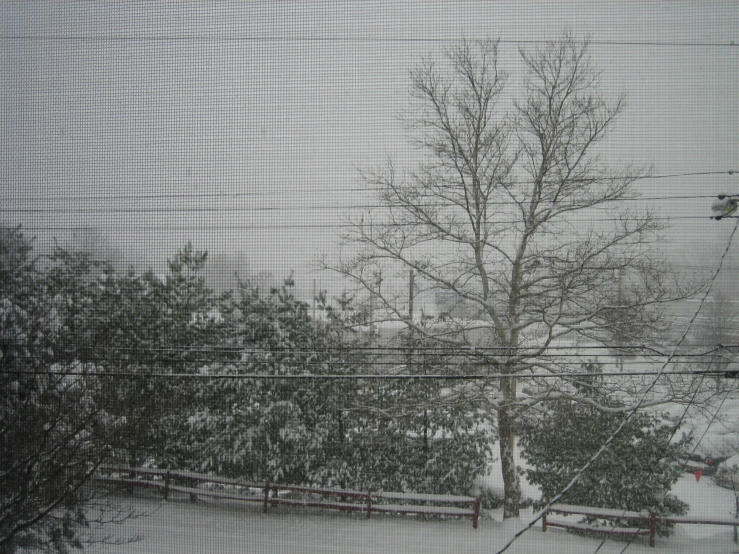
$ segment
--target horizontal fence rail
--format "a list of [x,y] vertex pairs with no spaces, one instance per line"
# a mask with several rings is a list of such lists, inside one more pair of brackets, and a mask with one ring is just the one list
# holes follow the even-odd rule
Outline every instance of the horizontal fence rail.
[[[548,508],[542,519],[542,529],[545,533],[548,527],[557,527],[576,531],[620,535],[638,535],[649,536],[650,548],[655,546],[656,529],[657,523],[678,524],[690,524],[721,525],[734,527],[734,542],[737,543],[737,527],[739,527],[739,519],[728,519],[702,518],[675,516],[660,516],[653,512],[641,512],[561,504],[557,504]],[[551,512],[566,515],[580,515],[595,518],[614,521],[622,520],[627,521],[638,521],[646,523],[644,528],[628,528],[596,527],[586,524],[557,520],[553,520],[547,517]]]
[[161,493],[166,501],[171,493],[188,494],[193,501],[200,497],[208,497],[261,503],[263,512],[267,513],[270,506],[280,505],[294,507],[331,509],[366,513],[369,520],[373,513],[404,514],[420,514],[442,516],[468,517],[472,520],[473,528],[477,530],[481,507],[481,498],[470,496],[392,492],[380,491],[362,491],[265,483],[253,483],[194,472],[112,466],[102,466],[93,480],[102,485],[152,489]]

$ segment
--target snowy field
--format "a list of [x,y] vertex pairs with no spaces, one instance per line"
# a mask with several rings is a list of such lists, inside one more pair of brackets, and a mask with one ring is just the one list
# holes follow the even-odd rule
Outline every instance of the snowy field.
[[[411,516],[375,516],[370,520],[351,514],[305,509],[270,508],[270,514],[262,515],[260,505],[214,500],[201,500],[193,504],[184,497],[163,501],[137,491],[136,497],[122,497],[122,501],[129,503],[139,512],[154,512],[147,516],[129,521],[114,530],[121,537],[142,536],[140,541],[121,546],[93,545],[85,550],[89,553],[175,554],[186,553],[326,553],[347,554],[370,553],[480,553],[491,554],[503,546],[532,516],[531,510],[524,511],[520,520],[504,521],[499,511],[488,512],[475,531],[470,521],[461,519],[425,520]],[[679,525],[674,535],[667,539],[658,537],[655,549],[649,548],[647,537],[637,537],[624,551],[632,554],[662,552],[687,553],[724,553],[739,552],[739,545],[733,544],[731,527],[699,525]],[[539,523],[511,546],[508,553],[533,553],[602,554],[623,552],[627,542],[609,539],[597,550],[602,540],[575,536],[559,529],[550,529],[544,534]],[[733,493],[717,486],[708,478],[697,482],[693,476],[685,474],[672,491],[691,505],[690,515],[701,517],[731,518],[734,501]]]

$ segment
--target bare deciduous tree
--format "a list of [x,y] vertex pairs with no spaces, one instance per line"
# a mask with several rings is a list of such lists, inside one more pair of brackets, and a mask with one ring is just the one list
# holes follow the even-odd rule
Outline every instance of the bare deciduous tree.
[[733,388],[734,383],[724,377],[735,376],[737,355],[738,350],[736,346],[738,333],[739,320],[735,314],[731,297],[723,291],[717,291],[709,297],[702,310],[702,317],[696,327],[695,340],[698,352],[708,352],[704,357],[704,369],[722,372],[730,371],[724,374],[718,373],[715,377],[715,387],[716,391]]
[[736,344],[739,333],[739,318],[735,312],[731,297],[723,291],[718,291],[712,295],[704,305],[702,322],[697,326],[696,340],[699,346],[705,347],[726,346],[732,346]]
[[[411,73],[414,116],[406,120],[426,161],[402,177],[391,162],[386,168],[363,174],[368,184],[379,188],[382,208],[369,211],[351,225],[340,255],[323,266],[350,278],[383,305],[389,317],[405,321],[417,335],[469,354],[476,368],[505,376],[477,388],[497,417],[505,495],[505,517],[518,516],[521,490],[514,460],[516,418],[523,401],[516,385],[532,370],[556,373],[579,370],[552,364],[545,355],[549,346],[579,337],[605,345],[645,337],[659,329],[661,306],[685,295],[652,247],[664,227],[648,210],[637,209],[633,182],[646,174],[644,168],[608,168],[598,151],[624,106],[622,96],[610,104],[600,93],[600,74],[587,53],[588,45],[565,36],[561,41],[520,53],[526,72],[518,98],[504,107],[507,74],[499,68],[497,42],[463,43],[446,51],[446,64],[424,63]],[[387,286],[380,290],[378,276],[407,275],[409,269],[416,273],[418,289],[450,292],[477,309],[479,318],[449,318],[432,327],[415,324]],[[559,378],[543,384],[542,395],[550,394],[566,380]]]

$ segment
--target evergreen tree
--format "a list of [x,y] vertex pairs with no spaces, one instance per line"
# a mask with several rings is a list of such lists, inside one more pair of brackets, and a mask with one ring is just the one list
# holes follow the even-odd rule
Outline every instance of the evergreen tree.
[[162,280],[151,271],[138,274],[132,270],[125,273],[106,272],[96,280],[100,292],[93,303],[93,314],[88,318],[87,343],[94,346],[96,356],[110,377],[105,379],[105,388],[100,401],[107,415],[108,430],[118,461],[133,466],[149,463],[162,467],[177,467],[182,461],[181,442],[184,412],[195,394],[196,384],[192,379],[169,377],[175,374],[193,374],[213,353],[212,345],[218,342],[217,299],[205,283],[202,273],[207,257],[206,253],[197,251],[189,244],[176,252],[168,264],[168,271]]
[[[315,322],[308,317],[308,306],[294,297],[292,280],[287,280],[283,286],[266,295],[244,282],[223,308],[223,345],[232,357],[201,369],[215,378],[200,380],[194,408],[187,418],[187,450],[191,469],[262,481],[320,485],[365,490],[401,490],[425,492],[467,492],[476,476],[485,471],[490,457],[490,438],[467,403],[448,404],[435,409],[428,408],[428,395],[438,395],[445,384],[430,381],[360,380],[351,378],[353,374],[370,373],[391,362],[374,354],[372,330],[359,328],[362,314],[352,309],[349,298],[338,299],[338,309],[329,305],[323,294],[317,299],[323,318]],[[430,359],[420,356],[414,367],[421,372]],[[323,378],[329,375],[344,376],[348,379]]]
[[307,305],[294,297],[292,280],[288,279],[283,286],[265,296],[247,282],[242,282],[236,292],[222,307],[223,327],[222,346],[230,354],[220,361],[200,368],[203,373],[221,376],[199,382],[193,409],[187,419],[186,447],[191,467],[237,477],[278,482],[303,483],[313,482],[328,452],[326,441],[335,431],[337,413],[330,408],[334,398],[327,382],[306,380],[294,381],[290,377],[327,372],[329,368],[322,339],[324,332],[309,319]]
[[[385,356],[377,360],[378,371],[386,375],[394,370],[407,375],[418,375],[419,379],[385,379],[367,382],[358,391],[354,401],[358,408],[350,439],[356,446],[349,455],[358,481],[363,488],[434,493],[468,493],[476,477],[487,472],[492,455],[493,438],[486,416],[480,406],[470,400],[434,402],[438,398],[461,398],[459,387],[464,385],[464,381],[422,378],[427,375],[448,375],[452,377],[466,369],[454,357],[434,349],[426,349],[429,343],[409,332],[399,334],[390,346],[401,347],[397,356]],[[366,360],[365,367],[372,371],[372,360]]]
[[85,283],[80,280],[68,288],[69,295],[60,295],[53,284],[52,269],[38,267],[32,256],[32,243],[17,229],[1,228],[0,234],[0,413],[0,552],[10,553],[27,548],[64,553],[71,547],[82,548],[81,536],[90,523],[84,507],[91,498],[83,486],[108,453],[103,433],[100,409],[95,401],[100,385],[94,364],[77,358],[68,341],[80,322],[73,299],[85,298]]
[[[689,439],[685,437],[674,441],[675,427],[656,416],[639,411],[631,419],[611,446],[583,475],[561,501],[569,504],[637,511],[654,509],[659,515],[685,514],[689,506],[668,492],[681,475],[675,468],[684,452]],[[520,441],[523,456],[533,468],[526,471],[530,483],[541,486],[543,499],[551,499],[569,483],[578,471],[601,447],[620,424],[625,415],[595,408],[586,403],[569,400],[552,401],[545,416],[525,424]],[[663,536],[669,534],[672,525],[659,525],[658,532]]]

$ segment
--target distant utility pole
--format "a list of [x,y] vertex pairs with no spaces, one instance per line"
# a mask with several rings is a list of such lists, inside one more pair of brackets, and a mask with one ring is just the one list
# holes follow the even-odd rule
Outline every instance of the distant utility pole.
[[411,268],[409,276],[409,318],[412,322],[413,318],[413,314],[414,292],[414,272]]
[[313,279],[312,301],[312,318],[313,320],[315,326],[316,324],[316,294],[317,296],[316,287],[316,281],[317,280]]
[[408,329],[407,363],[406,373],[411,373],[412,369],[412,364],[414,341],[413,316],[414,292],[414,272],[411,268],[409,275],[409,287],[408,310],[408,316],[409,320]]
[[[406,373],[411,374],[413,371],[413,362],[415,342],[413,323],[414,299],[414,271],[412,268],[409,272],[408,307],[408,316],[409,320],[408,335],[407,366]],[[429,418],[428,409],[424,408],[423,415],[423,439],[424,453],[427,457],[429,453]],[[424,362],[422,364],[424,376],[426,373],[426,367]]]
[[[621,303],[623,298],[623,271],[620,267],[617,270],[617,275],[618,297],[619,303]],[[623,353],[619,353],[618,359],[618,363],[619,371],[622,372],[624,371],[624,358]],[[622,342],[622,338],[621,336],[617,342]]]

